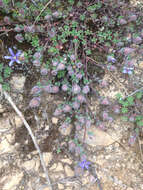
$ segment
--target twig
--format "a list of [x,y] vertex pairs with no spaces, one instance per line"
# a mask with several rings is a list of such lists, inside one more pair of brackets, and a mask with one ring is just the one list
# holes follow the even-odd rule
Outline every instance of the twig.
[[17,107],[8,93],[1,89],[0,89],[3,93],[5,97],[11,105],[15,111],[19,116],[23,122],[30,135],[32,139],[36,149],[37,149],[40,159],[41,163],[42,166],[46,176],[46,179],[50,188],[50,190],[52,190],[52,188],[50,180],[48,174],[48,170],[47,172],[46,166],[44,161],[43,156],[40,149],[36,139],[34,136],[32,131],[29,125],[25,119],[23,115]]
[[138,135],[137,139],[138,137],[138,141],[140,152],[142,163],[143,161],[143,156],[141,144],[139,137]]
[[143,90],[143,87],[141,87],[141,88],[136,90],[127,96],[123,98],[125,99],[131,96],[132,96],[138,92],[142,90]]
[[33,24],[34,26],[35,24],[42,13],[52,1],[53,0],[50,0],[44,7],[36,18]]

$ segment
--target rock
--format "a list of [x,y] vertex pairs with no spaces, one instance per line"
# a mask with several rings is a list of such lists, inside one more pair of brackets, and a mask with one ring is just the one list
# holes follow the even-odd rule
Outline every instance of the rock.
[[59,183],[58,184],[58,189],[60,190],[64,189],[64,185]]
[[63,135],[65,136],[70,135],[72,129],[72,125],[70,123],[68,126],[62,127],[63,126],[59,127],[59,132]]
[[2,105],[1,103],[0,106],[0,113],[2,113],[6,110],[5,109]]
[[23,166],[26,170],[30,171],[28,170],[33,170],[38,171],[38,170],[40,166],[40,162],[41,161],[37,160],[32,159],[32,160],[24,162],[22,165],[22,168]]
[[[6,116],[0,119],[0,130],[4,129],[4,130],[12,128],[11,127],[11,126],[8,116]],[[10,115],[10,117],[11,117],[11,116]]]
[[49,187],[45,187],[41,190],[51,190],[51,188]]
[[60,162],[58,163],[53,164],[51,168],[48,170],[51,170],[49,171],[54,170],[54,172],[57,172],[65,170],[63,168],[63,166]]
[[43,154],[43,158],[46,165],[47,167],[53,158],[52,152],[46,152],[44,153]]
[[52,119],[52,123],[56,125],[58,122],[58,118],[54,117]]
[[71,163],[72,165],[72,160],[71,160],[67,158],[68,159],[62,159],[61,161],[70,165]]
[[12,190],[16,189],[16,186],[20,183],[21,179],[22,181],[23,173],[15,173],[17,174],[12,174],[9,176],[5,176],[2,178],[1,179],[2,181],[6,181],[6,182],[3,187],[3,190],[10,190],[14,189]]
[[[105,132],[98,129],[95,126],[91,126],[91,128],[87,130],[86,135],[85,141],[84,142],[93,147],[100,146],[108,146],[116,141],[120,140],[119,139],[119,137],[118,136],[114,136],[114,140],[113,141],[112,137]],[[82,131],[78,132],[78,137],[82,143],[82,140],[83,142],[84,131],[85,130],[80,130]]]
[[73,177],[74,175],[74,171],[69,167],[71,166],[66,165],[64,169],[65,169],[65,174],[66,172],[67,177]]
[[1,139],[0,146],[0,154],[6,153],[10,153],[14,151],[14,146],[10,145],[8,141],[6,140],[8,139],[3,139],[2,141]]
[[16,115],[15,114],[14,120],[15,126],[18,128],[22,126],[23,124],[23,123],[20,117]]
[[22,92],[23,90],[26,78],[25,76],[20,75],[17,75],[13,76],[10,82],[12,89],[16,91]]

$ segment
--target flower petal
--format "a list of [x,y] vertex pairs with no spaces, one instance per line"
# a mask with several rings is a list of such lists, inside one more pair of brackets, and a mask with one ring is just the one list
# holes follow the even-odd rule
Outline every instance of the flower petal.
[[12,59],[12,57],[10,56],[4,56],[5,59]]
[[21,52],[19,49],[15,56],[18,57],[20,56]]
[[20,60],[16,59],[15,61],[19,64],[21,63]]
[[10,54],[14,57],[15,56],[13,51],[10,47],[9,50]]
[[13,64],[15,62],[13,61],[15,60],[11,60],[9,63],[10,68]]

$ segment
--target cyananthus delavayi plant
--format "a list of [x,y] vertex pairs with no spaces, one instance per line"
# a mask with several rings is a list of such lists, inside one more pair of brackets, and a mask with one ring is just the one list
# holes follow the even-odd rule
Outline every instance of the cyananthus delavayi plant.
[[[33,71],[32,80],[36,75],[35,87],[31,81],[31,91],[29,90],[30,97],[29,108],[34,109],[34,113],[39,107],[43,110],[42,105],[47,103],[44,98],[45,94],[49,94],[58,98],[59,94],[63,99],[62,103],[59,103],[53,111],[52,116],[59,118],[57,126],[61,129],[66,129],[72,125],[72,138],[74,138],[79,131],[84,130],[84,141],[86,137],[86,129],[90,128],[93,123],[101,130],[106,130],[106,122],[113,122],[114,114],[121,116],[124,120],[129,121],[134,123],[135,127],[134,131],[129,141],[131,145],[139,135],[142,130],[143,119],[141,111],[137,114],[134,108],[140,109],[139,104],[143,102],[140,94],[137,99],[132,97],[126,98],[125,100],[121,99],[117,102],[112,104],[108,97],[100,97],[100,92],[98,93],[96,89],[105,87],[109,85],[107,81],[102,80],[102,77],[105,72],[120,72],[121,75],[126,78],[132,77],[136,68],[133,59],[135,53],[142,48],[143,35],[141,23],[143,19],[138,14],[127,12],[124,8],[125,3],[119,1],[115,5],[114,1],[101,1],[96,2],[67,0],[67,2],[61,1],[54,1],[46,7],[47,0],[33,1],[25,1],[21,2],[6,0],[0,1],[0,10],[9,15],[3,17],[3,22],[6,27],[3,32],[8,35],[11,31],[14,39],[18,45],[25,48],[24,57],[24,61],[21,60],[22,53],[20,51],[14,52],[10,48],[8,54],[3,56],[5,63],[0,64],[0,81],[6,89],[5,81],[7,82],[13,69],[17,66],[25,65],[26,64],[32,66],[27,72]],[[73,140],[69,144],[69,152],[75,153],[79,161],[77,164],[82,170],[90,168],[87,159],[82,157],[85,153],[83,147]],[[90,109],[90,96],[97,98],[101,109],[100,113],[93,113]],[[5,59],[8,59],[8,63]]]

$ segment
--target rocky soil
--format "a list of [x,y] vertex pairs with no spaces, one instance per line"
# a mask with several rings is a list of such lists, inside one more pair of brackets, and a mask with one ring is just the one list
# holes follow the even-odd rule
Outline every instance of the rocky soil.
[[[98,129],[94,126],[91,127],[89,131],[87,129],[84,145],[88,159],[88,160],[92,162],[93,168],[92,172],[86,171],[80,176],[75,175],[75,169],[76,161],[72,155],[64,148],[61,153],[56,152],[58,135],[63,136],[68,138],[72,130],[72,125],[65,131],[58,129],[59,125],[59,119],[53,116],[50,121],[44,119],[35,113],[35,118],[28,116],[29,125],[35,123],[35,126],[32,125],[32,129],[43,153],[44,161],[49,172],[49,176],[52,184],[53,190],[91,190],[99,189],[97,184],[96,173],[100,181],[103,189],[108,190],[143,190],[143,163],[141,157],[141,152],[140,148],[142,145],[141,139],[132,147],[128,145],[129,133],[133,126],[129,123],[125,123],[118,118],[117,118],[112,122],[107,123],[107,131],[105,132]],[[13,110],[1,94],[0,115],[0,189],[5,190],[48,190],[49,188],[46,184],[45,175],[42,169],[39,156],[32,142],[31,138],[25,128],[21,120]],[[16,75],[10,80],[13,87],[11,94],[12,99],[13,99],[20,110],[24,112],[23,107],[24,98],[22,94],[24,89],[25,79],[22,75]],[[105,74],[104,79],[110,81],[110,86],[99,93],[104,94],[109,94],[109,97],[114,99],[117,92],[124,92],[124,88],[123,88],[119,88],[118,83],[119,83],[123,87],[124,83],[121,83],[121,79],[118,75],[118,82],[115,81],[113,75]],[[93,113],[98,110],[98,102],[94,101],[94,96],[91,100],[91,109]],[[84,130],[77,133],[78,138],[83,141]],[[54,132],[54,136],[50,135],[48,132],[51,125]],[[64,147],[66,143],[61,141],[60,147]],[[54,100],[52,105],[56,104],[58,100]],[[15,84],[15,79],[19,82]],[[49,96],[45,98],[51,100]]]

